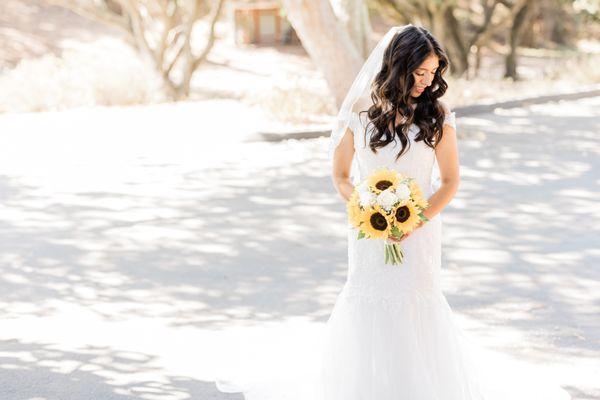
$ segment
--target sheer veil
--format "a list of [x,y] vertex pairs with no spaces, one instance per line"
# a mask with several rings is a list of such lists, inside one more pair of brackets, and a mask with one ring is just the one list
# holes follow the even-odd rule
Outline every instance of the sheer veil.
[[[329,157],[332,161],[335,149],[339,144],[347,128],[351,123],[353,108],[357,101],[363,99],[370,101],[370,95],[371,87],[376,75],[381,69],[383,62],[383,56],[386,48],[396,34],[412,24],[400,26],[395,26],[389,29],[387,33],[383,36],[371,52],[358,73],[348,91],[337,114],[330,136]],[[355,163],[353,163],[352,171],[355,171]],[[356,177],[355,172],[350,175]]]

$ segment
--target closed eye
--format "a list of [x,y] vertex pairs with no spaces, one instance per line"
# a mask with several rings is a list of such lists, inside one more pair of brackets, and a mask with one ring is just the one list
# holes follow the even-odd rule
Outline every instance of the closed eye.
[[[420,73],[416,72],[416,75],[420,76],[424,76],[424,73]],[[431,70],[431,74],[435,74],[437,71],[437,69],[436,69],[432,71]]]

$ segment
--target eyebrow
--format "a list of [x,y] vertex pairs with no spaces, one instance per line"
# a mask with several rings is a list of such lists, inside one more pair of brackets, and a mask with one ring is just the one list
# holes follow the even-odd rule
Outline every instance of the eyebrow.
[[[417,70],[427,70],[424,68],[417,68]],[[434,69],[438,69],[439,68],[439,64],[437,67],[433,68]]]

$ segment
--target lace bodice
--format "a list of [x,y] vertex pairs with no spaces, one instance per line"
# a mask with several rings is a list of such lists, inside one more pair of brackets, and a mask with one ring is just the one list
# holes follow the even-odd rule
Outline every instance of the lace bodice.
[[[414,124],[410,126],[408,135],[410,148],[397,160],[394,159],[401,148],[401,143],[397,140],[380,149],[374,154],[365,142],[364,131],[368,124],[368,117],[366,113],[359,114],[352,112],[349,125],[354,134],[355,160],[355,180],[359,181],[365,178],[375,169],[381,167],[387,167],[407,174],[415,178],[421,187],[425,195],[430,195],[435,189],[436,183],[432,176],[435,171],[436,178],[438,170],[433,168],[436,164],[435,151],[423,142],[414,140],[419,131],[418,126]],[[456,130],[455,113],[451,112],[445,116],[444,124],[448,124]],[[368,137],[375,127],[370,124]]]
[[[405,253],[405,261],[401,268],[391,268],[383,264],[384,245],[382,240],[357,240],[357,230],[349,225],[348,248],[349,263],[348,280],[343,294],[347,296],[357,296],[364,300],[371,298],[386,300],[396,304],[406,298],[406,294],[410,293],[410,297],[435,295],[439,290],[439,284],[441,257],[441,220],[439,214],[401,243]],[[354,134],[355,153],[353,163],[353,174],[355,182],[365,179],[375,168],[386,167],[407,174],[415,178],[427,199],[436,189],[432,177],[433,168],[436,162],[435,151],[423,142],[414,140],[419,131],[418,125],[413,124],[409,130],[410,148],[396,160],[401,145],[398,140],[378,149],[377,153],[372,152],[365,140],[363,132],[367,126],[367,115],[353,113],[349,125]],[[455,128],[455,113],[446,114],[445,123]],[[367,129],[374,129],[371,123]]]

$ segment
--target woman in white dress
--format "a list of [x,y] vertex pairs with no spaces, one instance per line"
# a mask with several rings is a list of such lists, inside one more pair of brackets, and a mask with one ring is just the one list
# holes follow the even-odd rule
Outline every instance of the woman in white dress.
[[[460,343],[459,332],[452,322],[450,310],[440,287],[441,245],[441,212],[454,196],[459,186],[459,162],[453,113],[439,101],[448,87],[442,76],[448,67],[448,59],[440,45],[427,30],[411,25],[395,33],[383,54],[382,65],[370,86],[370,98],[360,97],[352,106],[346,130],[335,147],[333,158],[333,183],[346,202],[355,188],[350,178],[352,160],[356,163],[355,181],[364,179],[377,168],[386,167],[406,174],[416,179],[430,205],[423,213],[430,220],[399,240],[405,256],[402,264],[398,266],[384,263],[383,240],[357,240],[357,228],[349,228],[349,265],[348,278],[336,304],[330,320],[329,340],[325,348],[324,370],[332,384],[324,385],[324,399],[445,399],[478,399],[478,390],[468,370],[468,361]],[[441,185],[434,191],[431,178],[436,158],[439,166]]]
[[[357,229],[349,226],[349,266],[348,277],[329,319],[322,362],[321,381],[317,387],[317,398],[326,400],[408,400],[559,399],[570,398],[565,391],[546,382],[516,376],[506,369],[500,371],[501,376],[487,376],[485,382],[478,369],[492,367],[472,358],[473,345],[454,322],[452,312],[441,289],[441,212],[454,196],[459,186],[459,160],[454,113],[439,100],[448,88],[443,76],[448,67],[448,59],[441,45],[425,28],[410,25],[391,29],[366,62],[345,99],[332,135],[330,153],[333,158],[333,183],[345,202],[350,198],[355,183],[366,178],[377,168],[386,167],[406,174],[416,179],[429,203],[424,215],[429,219],[399,241],[405,256],[402,265],[386,265],[382,240],[357,240]],[[437,161],[440,183],[431,180]]]
[[[384,260],[384,241],[357,238],[357,230],[348,223],[348,276],[326,325],[313,374],[290,376],[278,382],[255,382],[243,390],[247,399],[266,400],[298,399],[307,400],[498,400],[570,399],[569,395],[559,387],[533,381],[526,377],[517,383],[505,369],[505,376],[498,376],[495,387],[483,383],[478,372],[491,366],[478,364],[472,356],[472,346],[453,319],[452,312],[441,289],[441,212],[454,196],[459,186],[459,161],[454,113],[439,100],[448,88],[443,76],[448,67],[448,58],[438,41],[425,28],[409,25],[393,28],[381,39],[359,72],[340,109],[331,137],[330,155],[333,163],[332,177],[334,185],[343,200],[348,200],[356,183],[378,168],[385,167],[407,174],[416,179],[430,205],[423,213],[429,220],[399,241],[405,256],[401,265],[386,264]],[[431,180],[437,161],[440,183]],[[220,390],[229,391],[225,384],[216,382]]]

